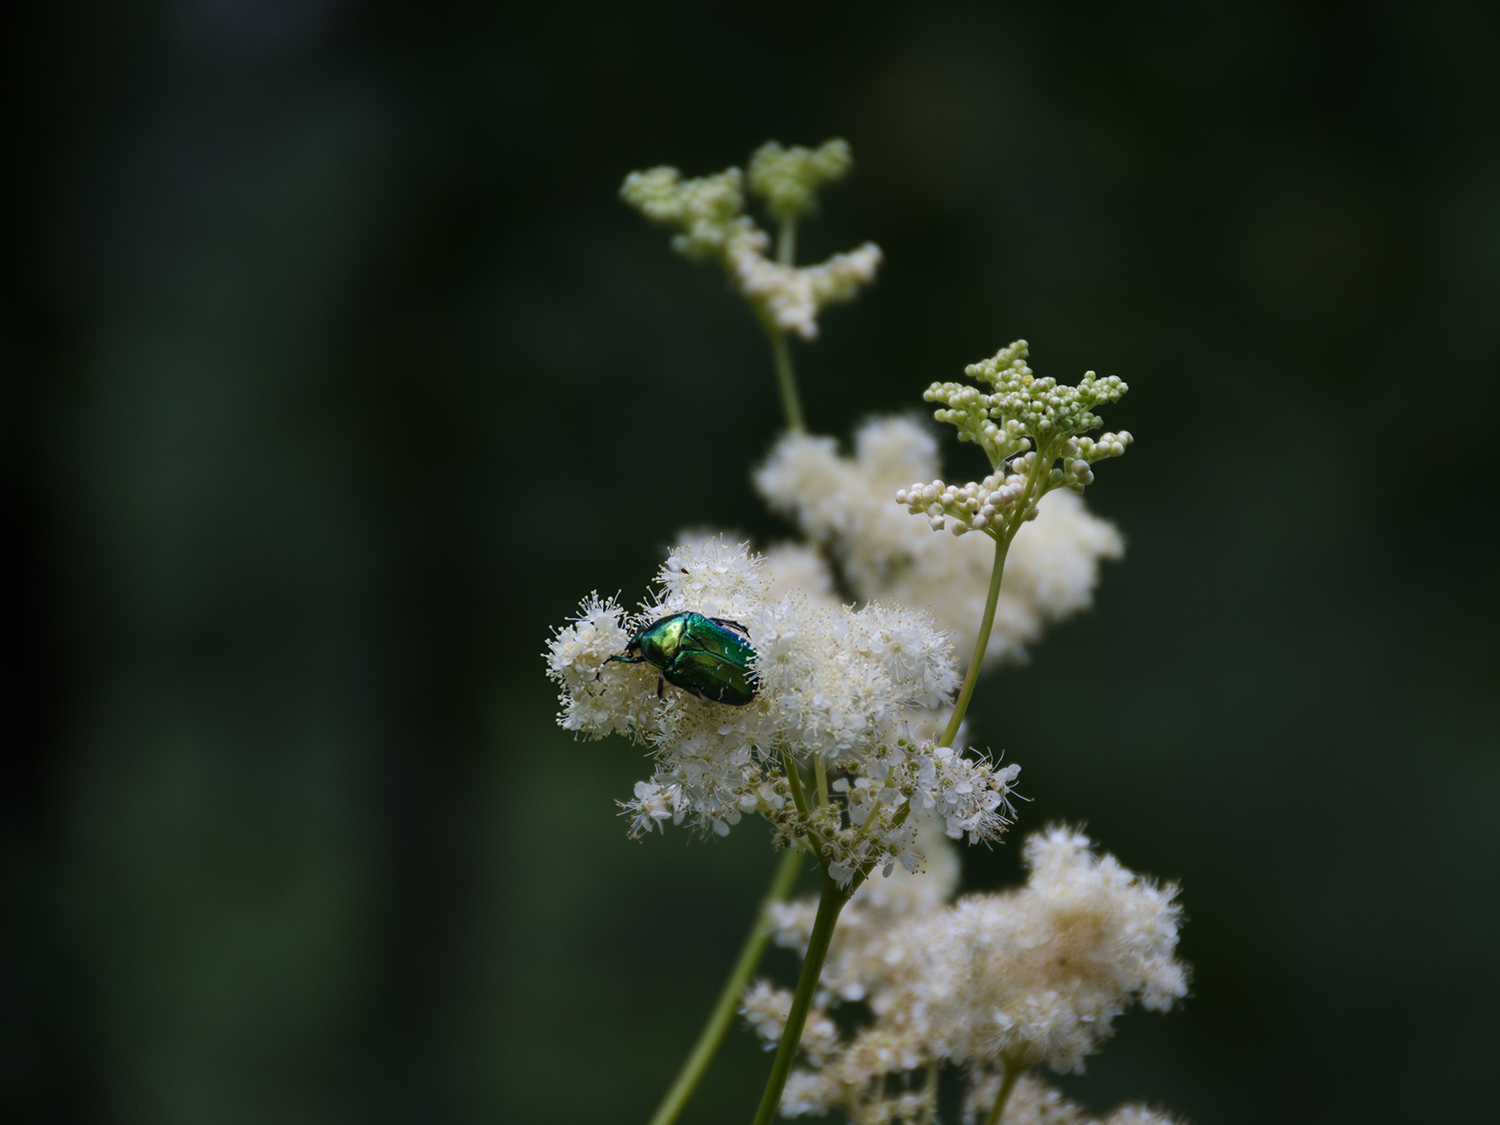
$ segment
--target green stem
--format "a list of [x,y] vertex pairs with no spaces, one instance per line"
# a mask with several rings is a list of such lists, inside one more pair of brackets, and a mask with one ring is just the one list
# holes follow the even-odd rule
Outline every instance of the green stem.
[[810,810],[803,789],[799,771],[794,757],[789,750],[783,748],[782,753],[784,767],[795,806],[800,814],[804,817],[810,817]]
[[1008,548],[1014,532],[1007,528],[996,540],[996,550],[984,613],[976,645],[952,716],[939,744],[942,748],[952,746],[973,693],[988,645],[997,605]]
[[815,771],[820,807],[826,807],[829,803],[829,792],[826,766],[820,754],[815,759]]
[[777,243],[777,259],[779,264],[790,267],[795,263],[797,233],[797,218],[783,218],[779,224]]
[[1024,1067],[1008,1063],[1003,1063],[1004,1067],[1002,1081],[997,1094],[995,1102],[985,1120],[985,1125],[1000,1125],[1006,1103],[1018,1079],[1024,1071]]
[[768,1125],[775,1118],[782,1093],[800,1044],[800,1040],[839,915],[849,896],[825,871],[817,914],[789,1015],[753,1125]]
[[938,1089],[940,1070],[940,1063],[935,1060],[928,1064],[924,1091],[925,1101],[921,1118],[921,1125],[932,1125],[935,1119],[938,1096]]
[[801,432],[805,426],[788,340],[785,332],[773,324],[767,324],[766,329],[770,342],[784,415],[788,429]]
[[[793,431],[802,431],[805,427],[798,389],[787,337],[765,310],[760,309],[757,314],[770,342],[786,427]],[[780,220],[777,241],[777,260],[780,265],[791,267],[795,264],[797,233],[797,219],[793,217]]]
[[771,907],[789,897],[805,855],[798,849],[792,848],[785,851],[743,947],[691,1052],[651,1120],[649,1125],[668,1125],[675,1120],[690,1098],[719,1047],[735,1013],[745,986],[760,960],[771,934]]

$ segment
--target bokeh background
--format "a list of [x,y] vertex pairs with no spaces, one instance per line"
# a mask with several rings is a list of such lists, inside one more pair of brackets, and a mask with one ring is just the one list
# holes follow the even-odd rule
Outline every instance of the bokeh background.
[[[798,353],[811,426],[842,436],[867,413],[919,408],[922,388],[1024,334],[1042,374],[1116,373],[1134,388],[1106,421],[1139,437],[1089,495],[1130,537],[1128,561],[1106,568],[1095,611],[1049,633],[1029,664],[985,681],[974,714],[979,739],[1024,763],[1023,831],[1059,816],[1081,820],[1129,866],[1184,881],[1195,995],[1168,1017],[1135,1015],[1069,1090],[1098,1109],[1144,1097],[1208,1123],[1475,1120],[1494,1114],[1500,967],[1500,775],[1493,397],[1500,355],[1500,15],[1489,3],[515,5],[298,0],[32,5],[6,49],[10,142],[3,411],[6,699],[0,1113],[9,1122],[643,1122],[693,1037],[772,868],[763,833],[628,842],[612,804],[646,768],[636,749],[562,737],[539,655],[548,631],[591,589],[637,596],[676,528],[714,523],[767,542],[790,531],[760,507],[746,476],[780,424],[763,340],[720,276],[681,261],[614,193],[627,170],[669,161],[693,175],[741,162],[761,141],[851,140],[859,167],[803,233],[808,258],[873,238],[888,254],[878,285]],[[737,1030],[685,1121],[747,1118],[769,1060]],[[966,886],[992,888],[1017,878],[1015,847],[968,855]],[[952,476],[976,467],[950,446]]]

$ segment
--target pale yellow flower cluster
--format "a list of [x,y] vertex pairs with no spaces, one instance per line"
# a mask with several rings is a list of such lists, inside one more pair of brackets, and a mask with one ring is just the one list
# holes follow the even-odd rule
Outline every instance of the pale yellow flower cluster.
[[[781,1112],[790,1116],[840,1110],[856,1121],[887,1120],[889,1078],[937,1064],[961,1066],[970,1077],[969,1106],[986,1110],[994,1103],[1001,1073],[1045,1065],[1059,1071],[1082,1071],[1084,1059],[1112,1034],[1115,1019],[1134,1003],[1149,1010],[1167,1010],[1187,993],[1187,969],[1175,956],[1181,914],[1174,885],[1163,885],[1125,869],[1112,855],[1097,855],[1089,838],[1064,826],[1031,835],[1026,844],[1027,884],[1004,894],[966,896],[946,906],[937,901],[951,891],[957,874],[937,861],[929,872],[891,881],[883,902],[855,899],[840,922],[824,969],[817,1020],[824,1021],[827,1007],[855,999],[866,1002],[876,1019],[835,1045],[822,1038],[786,1086]],[[1042,1120],[1081,1125],[1092,1120],[1034,1081],[1016,1092],[1017,1110],[1006,1121]],[[811,930],[810,904],[792,903],[775,912],[778,942],[804,948]],[[1125,1107],[1106,1120],[1112,1125],[1170,1119],[1139,1107]],[[778,1034],[774,1020],[757,1024],[762,1035]],[[945,853],[929,843],[924,850],[934,860]]]

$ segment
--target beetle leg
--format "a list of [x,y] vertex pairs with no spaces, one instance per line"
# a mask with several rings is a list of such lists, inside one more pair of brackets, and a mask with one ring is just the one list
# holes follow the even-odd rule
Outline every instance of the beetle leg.
[[664,699],[664,687],[665,681],[663,676],[659,673],[658,678],[658,682],[657,695],[659,700]]
[[[630,664],[636,664],[644,662],[644,657],[632,657],[628,655],[620,655],[607,658],[605,663],[612,662],[620,662]],[[602,678],[602,666],[596,674],[596,681]]]

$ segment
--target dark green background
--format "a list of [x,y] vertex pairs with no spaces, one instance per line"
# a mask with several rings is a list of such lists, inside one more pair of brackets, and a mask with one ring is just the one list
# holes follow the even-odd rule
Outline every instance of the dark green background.
[[[661,162],[717,171],[765,140],[850,139],[859,167],[804,235],[810,257],[873,238],[888,254],[878,285],[798,353],[812,427],[843,435],[866,413],[919,407],[922,388],[1024,334],[1042,374],[1119,373],[1135,389],[1106,419],[1139,437],[1127,459],[1104,466],[1090,499],[1130,536],[1129,561],[1106,569],[1095,612],[1050,633],[1029,666],[985,682],[975,710],[979,738],[1024,764],[1022,830],[1078,817],[1130,866],[1183,880],[1195,994],[1167,1018],[1135,1015],[1071,1090],[1098,1108],[1145,1096],[1209,1123],[1472,1120],[1494,1114],[1500,955],[1493,386],[1500,367],[1500,29],[1493,4],[768,5],[553,7],[548,15],[491,4],[186,0],[178,5],[37,5],[15,28],[5,72],[11,110],[3,431],[10,764],[4,784],[3,1100],[6,1121],[189,1122],[642,1122],[691,1039],[772,866],[755,826],[704,845],[680,833],[629,844],[611,803],[647,768],[635,749],[562,737],[539,656],[547,633],[591,588],[637,596],[674,529],[704,522],[778,536],[746,480],[779,425],[767,357],[752,320],[714,272],[689,266],[614,196],[625,171]],[[686,1121],[747,1119],[768,1059],[737,1031]],[[1015,847],[969,857],[969,887],[1015,878]]]

